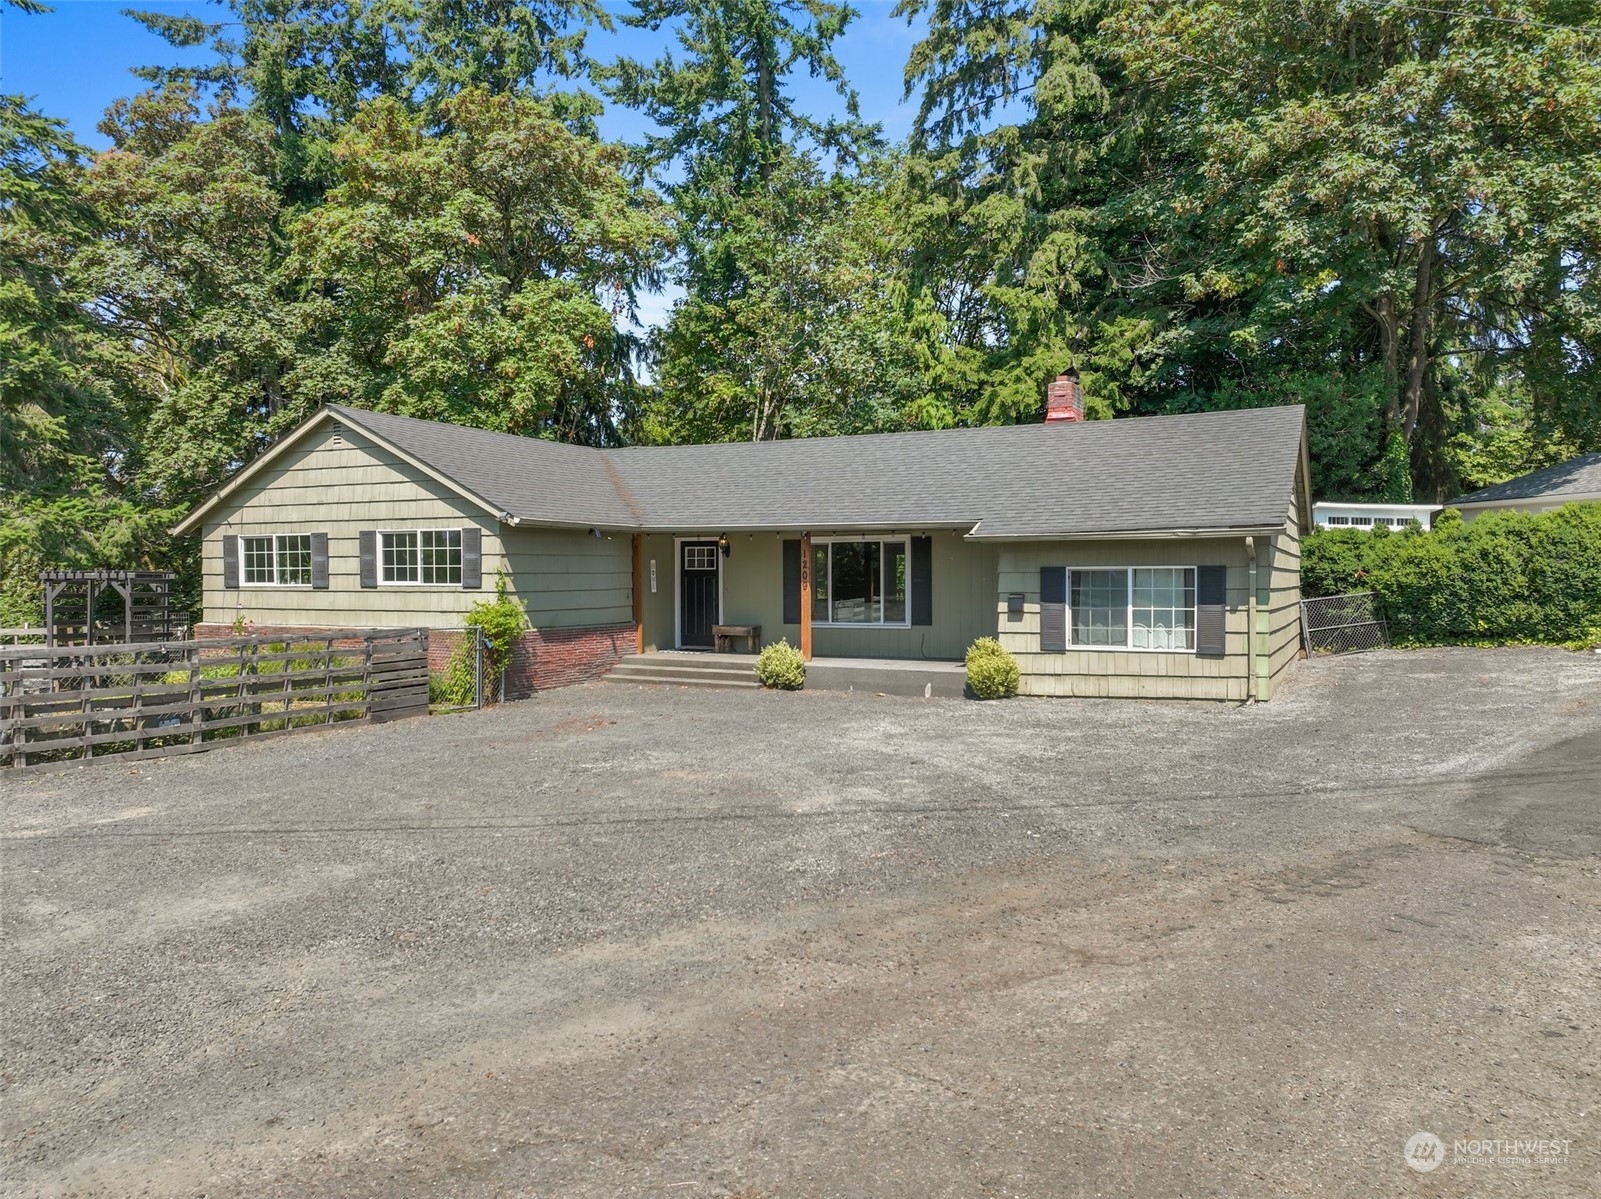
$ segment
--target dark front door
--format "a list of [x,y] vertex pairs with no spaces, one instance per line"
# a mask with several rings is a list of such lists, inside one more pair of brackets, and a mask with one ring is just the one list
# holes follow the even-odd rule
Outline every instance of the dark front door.
[[680,544],[680,646],[685,647],[700,647],[709,648],[713,646],[713,626],[719,621],[719,579],[720,557],[718,544],[714,541],[687,541]]

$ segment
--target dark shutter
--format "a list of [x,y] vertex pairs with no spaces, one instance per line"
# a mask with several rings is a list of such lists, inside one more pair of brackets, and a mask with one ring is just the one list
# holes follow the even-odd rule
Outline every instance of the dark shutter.
[[378,584],[378,536],[376,531],[370,530],[359,531],[360,587],[365,588],[376,588]]
[[328,534],[319,532],[310,534],[311,548],[311,585],[313,589],[327,589],[329,585],[328,566]]
[[797,539],[785,539],[783,543],[783,622],[789,625],[799,625],[801,618],[801,542]]
[[1067,567],[1042,567],[1040,573],[1040,652],[1066,652],[1068,648],[1067,609]]
[[481,529],[477,527],[461,529],[462,573],[462,589],[480,589],[482,585]]
[[932,537],[912,537],[911,543],[910,583],[912,616],[910,621],[914,625],[932,625]]
[[1222,566],[1200,566],[1195,569],[1197,574],[1196,595],[1196,648],[1199,655],[1222,656],[1226,651],[1226,568]]
[[223,585],[225,589],[238,589],[240,585],[239,554],[239,537],[234,535],[225,535],[222,539],[223,571]]

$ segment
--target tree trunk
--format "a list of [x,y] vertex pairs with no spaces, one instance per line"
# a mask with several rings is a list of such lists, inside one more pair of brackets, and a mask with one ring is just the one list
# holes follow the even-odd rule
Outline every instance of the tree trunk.
[[1394,289],[1387,289],[1380,295],[1376,309],[1369,309],[1378,324],[1385,381],[1385,415],[1387,428],[1395,428],[1401,421],[1399,350],[1399,324]]
[[777,440],[777,421],[779,401],[774,391],[765,389],[757,391],[753,424],[753,441]]
[[757,104],[761,151],[759,170],[764,183],[770,179],[773,168],[773,149],[774,141],[773,120],[774,98],[774,73],[771,50],[768,45],[759,43],[757,49]]
[[1410,445],[1416,428],[1424,391],[1425,382],[1432,360],[1429,350],[1432,310],[1433,277],[1436,254],[1436,236],[1432,231],[1421,245],[1416,271],[1413,300],[1409,323],[1409,338],[1406,380],[1402,401],[1402,425],[1404,438]]

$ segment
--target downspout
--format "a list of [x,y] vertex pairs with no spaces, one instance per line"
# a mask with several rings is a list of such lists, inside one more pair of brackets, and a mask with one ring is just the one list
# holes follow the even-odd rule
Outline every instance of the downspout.
[[1248,563],[1248,624],[1246,638],[1249,678],[1248,692],[1251,702],[1256,703],[1259,698],[1259,687],[1256,646],[1258,618],[1257,613],[1257,556],[1254,536],[1246,536],[1245,541]]

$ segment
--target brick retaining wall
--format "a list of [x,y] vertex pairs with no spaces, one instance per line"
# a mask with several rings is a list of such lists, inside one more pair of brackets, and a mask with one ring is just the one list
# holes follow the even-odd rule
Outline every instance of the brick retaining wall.
[[523,635],[514,651],[506,682],[507,698],[521,698],[540,690],[594,680],[605,674],[616,662],[636,649],[635,627],[631,622],[600,626],[535,630]]
[[[598,679],[621,658],[636,651],[635,627],[631,622],[599,626],[532,630],[521,636],[507,673],[505,692],[507,699],[525,698],[537,691]],[[429,629],[428,658],[430,671],[441,671],[465,634],[463,630]],[[292,638],[298,636],[326,636],[332,629],[258,625],[253,631],[258,635]],[[195,627],[195,637],[231,635],[231,625],[204,624]]]

